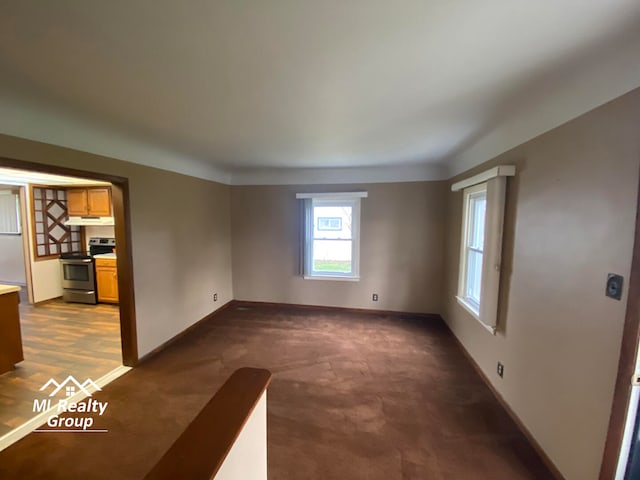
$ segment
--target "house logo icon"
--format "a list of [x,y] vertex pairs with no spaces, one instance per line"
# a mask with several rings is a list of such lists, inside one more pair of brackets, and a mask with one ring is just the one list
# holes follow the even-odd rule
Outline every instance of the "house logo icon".
[[81,392],[88,396],[92,396],[92,394],[88,388],[92,388],[94,392],[102,390],[99,386],[89,378],[82,383],[78,382],[74,377],[70,375],[63,382],[59,383],[53,378],[49,379],[40,389],[41,392],[52,386],[54,387],[53,391],[49,394],[49,398],[55,396],[58,392],[64,388],[66,397],[72,396],[79,392]]

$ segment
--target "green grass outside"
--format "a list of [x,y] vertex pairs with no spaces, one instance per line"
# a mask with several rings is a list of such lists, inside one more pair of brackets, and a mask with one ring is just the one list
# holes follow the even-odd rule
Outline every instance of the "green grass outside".
[[327,272],[336,272],[347,273],[351,272],[351,261],[325,260],[314,260],[314,271]]

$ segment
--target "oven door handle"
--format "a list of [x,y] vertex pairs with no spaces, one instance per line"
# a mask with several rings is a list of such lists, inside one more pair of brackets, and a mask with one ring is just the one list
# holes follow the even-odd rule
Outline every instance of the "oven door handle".
[[67,264],[71,264],[90,263],[94,261],[91,259],[76,260],[66,259],[62,259],[62,262]]

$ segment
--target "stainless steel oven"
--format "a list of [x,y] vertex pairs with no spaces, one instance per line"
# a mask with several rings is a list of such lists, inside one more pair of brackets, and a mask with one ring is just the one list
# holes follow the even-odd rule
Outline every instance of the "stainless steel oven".
[[95,276],[95,267],[93,255],[113,252],[115,248],[115,238],[106,238],[96,237],[89,239],[89,247],[90,255],[77,253],[61,254],[60,259],[62,274],[63,300],[69,302],[73,302],[93,304],[97,303],[97,291]]
[[71,302],[88,303],[93,304],[97,303],[95,283],[95,276],[94,261],[91,256],[79,254],[63,254],[60,258],[62,273],[63,301]]

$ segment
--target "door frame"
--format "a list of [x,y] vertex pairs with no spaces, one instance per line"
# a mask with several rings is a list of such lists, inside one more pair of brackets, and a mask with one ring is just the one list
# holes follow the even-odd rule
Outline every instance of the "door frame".
[[84,178],[112,183],[112,199],[115,224],[115,235],[118,254],[117,259],[119,300],[119,307],[122,359],[124,366],[135,366],[138,362],[138,352],[132,254],[129,185],[128,178],[52,165],[0,157],[0,167],[5,167],[50,174]]
[[31,260],[30,248],[31,228],[29,220],[31,217],[28,210],[27,199],[27,187],[22,185],[19,188],[20,220],[22,235],[23,260],[25,273],[27,297],[30,304],[34,304],[33,284]]
[[601,480],[609,480],[615,477],[617,466],[622,445],[632,388],[631,379],[635,372],[636,362],[638,354],[638,344],[640,337],[640,182],[637,196],[634,242],[625,318],[615,389],[609,425],[599,478]]

